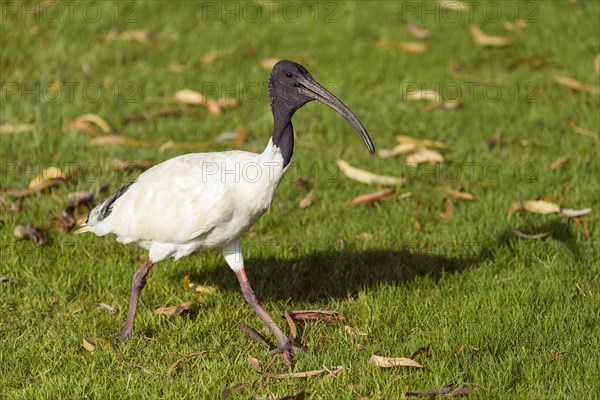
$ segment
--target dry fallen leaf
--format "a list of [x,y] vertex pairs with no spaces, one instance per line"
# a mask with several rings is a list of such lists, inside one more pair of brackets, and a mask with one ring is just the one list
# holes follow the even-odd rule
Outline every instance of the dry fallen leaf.
[[565,76],[557,75],[554,79],[556,83],[567,87],[574,90],[579,91],[586,92],[592,94],[600,94],[600,87],[587,84]]
[[248,361],[257,372],[262,375],[269,378],[303,378],[322,374],[325,372],[331,372],[324,368],[317,370],[290,373],[282,374],[274,374],[262,371],[259,360],[255,358],[248,354]]
[[596,141],[596,142],[600,142],[600,133],[589,130],[582,127],[578,126],[575,125],[574,121],[569,121],[569,124],[572,129],[575,133],[590,137]]
[[395,50],[399,50],[408,53],[421,53],[426,52],[427,48],[425,44],[417,42],[401,41],[395,41],[382,39],[377,42],[377,46],[381,48]]
[[43,188],[47,187],[46,182],[60,183],[59,182],[66,179],[66,176],[60,168],[53,166],[51,166],[46,168],[35,177],[31,180],[28,186],[29,189],[42,190],[38,188]]
[[549,202],[542,200],[517,200],[512,202],[509,210],[508,217],[510,218],[516,211],[520,210],[524,210],[532,213],[541,214],[550,214],[559,213],[561,210],[559,206],[555,203]]
[[20,210],[20,206],[18,204],[7,201],[4,197],[5,196],[0,196],[0,206],[10,212],[17,212]]
[[212,286],[202,285],[194,283],[189,281],[189,273],[183,278],[182,282],[184,287],[185,288],[195,293],[202,294],[207,294],[211,295],[216,293],[217,289],[216,287]]
[[40,233],[31,223],[26,226],[18,225],[14,228],[13,233],[15,237],[19,238],[29,237],[38,245],[42,245],[46,243],[45,239],[44,239]]
[[327,323],[331,323],[346,322],[346,316],[342,313],[337,311],[323,310],[296,310],[294,311],[288,311],[288,313],[292,319],[297,320],[322,320]]
[[462,12],[467,11],[469,10],[469,6],[465,3],[461,1],[455,0],[442,0],[438,3],[441,8],[458,12]]
[[543,232],[535,234],[527,234],[519,230],[513,230],[512,233],[516,236],[525,239],[530,240],[534,240],[544,238],[550,236],[553,232],[551,231]]
[[148,41],[149,37],[149,33],[145,30],[131,30],[122,32],[118,35],[118,39],[126,41],[133,41],[141,43],[144,43]]
[[268,58],[260,61],[260,64],[263,68],[271,70],[280,60],[281,59],[276,58]]
[[552,162],[550,166],[551,171],[552,170],[555,170],[561,167],[566,164],[566,163],[569,159],[569,156],[567,155],[563,155],[565,156],[560,157]]
[[447,224],[451,221],[455,207],[454,204],[450,198],[445,199],[445,209],[443,213],[438,213],[438,214]]
[[233,141],[234,146],[238,147],[242,146],[245,142],[247,137],[247,133],[245,129],[243,127],[239,127],[236,131],[236,136]]
[[397,185],[401,185],[405,183],[406,179],[401,177],[389,176],[375,174],[370,172],[353,167],[346,161],[342,159],[338,159],[336,163],[342,172],[349,178],[359,182],[368,184]]
[[2,123],[0,126],[0,134],[11,134],[16,133],[16,134],[35,130],[38,126],[34,124],[24,123],[13,124],[7,123]]
[[395,188],[387,188],[382,190],[362,195],[356,197],[351,200],[350,206],[353,206],[375,202],[380,200],[395,193]]
[[163,152],[169,149],[206,149],[214,147],[213,143],[205,142],[182,142],[180,143],[169,140],[163,144],[159,148],[159,152]]
[[194,90],[188,89],[181,89],[175,93],[175,98],[179,101],[185,104],[190,105],[201,105],[205,103],[206,99],[202,94]]
[[579,210],[561,208],[560,212],[559,214],[566,217],[571,218],[578,218],[587,214],[591,213],[592,209],[590,208],[586,208]]
[[396,367],[397,366],[406,367],[423,368],[423,366],[412,359],[399,357],[394,358],[390,357],[384,357],[374,354],[368,359],[368,364],[384,368]]
[[116,311],[117,310],[113,307],[105,303],[101,302],[99,303],[99,307],[106,309],[109,313],[114,314]]
[[437,399],[439,396],[443,396],[443,398],[448,398],[456,396],[464,396],[469,394],[476,388],[462,385],[457,386],[454,390],[451,390],[454,385],[452,383],[442,387],[438,389],[434,389],[421,392],[408,392],[404,395],[408,396],[406,397],[417,396],[427,397],[436,396]]
[[439,187],[435,189],[439,192],[447,194],[455,198],[463,200],[472,201],[474,200],[474,196],[472,194],[465,192],[452,190],[452,189],[441,187]]
[[405,163],[408,164],[413,164],[417,165],[423,163],[427,163],[427,162],[435,164],[436,163],[444,163],[444,158],[440,153],[436,151],[424,148],[418,148],[417,151],[407,156]]
[[311,206],[313,199],[313,190],[309,190],[305,196],[305,197],[300,200],[299,202],[299,206],[301,209],[305,209]]
[[565,355],[566,353],[566,351],[559,351],[551,356],[551,358],[545,361],[544,360],[544,364],[548,364],[553,362],[557,360],[560,357]]
[[377,149],[376,153],[378,157],[383,159],[393,157],[410,152],[416,149],[417,147],[414,143],[403,143],[398,145],[391,149]]
[[139,140],[117,135],[108,135],[104,136],[101,136],[90,140],[88,143],[89,146],[99,146],[113,144],[127,145],[131,146],[140,147],[144,147],[153,146],[154,144],[149,141]]
[[477,45],[484,47],[502,47],[511,45],[513,43],[510,39],[502,37],[488,35],[481,31],[480,28],[475,25],[471,25],[471,32],[474,40]]
[[397,135],[396,140],[401,144],[412,144],[418,147],[431,148],[446,149],[448,146],[444,143],[439,141],[435,141],[427,139],[420,139],[414,138],[410,136],[404,135]]
[[504,27],[507,31],[512,33],[516,33],[522,30],[528,26],[526,25],[528,25],[526,21],[522,19],[519,19],[514,22],[506,21],[504,23]]
[[82,122],[87,123],[89,122],[94,124],[100,128],[105,134],[110,134],[112,131],[112,129],[108,123],[101,117],[95,114],[85,114],[80,116],[74,121],[78,121]]
[[243,382],[241,382],[236,385],[231,387],[229,387],[222,391],[221,394],[220,399],[223,400],[228,400],[230,396],[233,392],[247,388],[247,384]]
[[113,168],[118,170],[125,171],[130,171],[139,169],[144,170],[148,168],[152,165],[149,161],[141,160],[127,161],[116,158],[112,160],[112,164]]
[[599,54],[595,57],[594,62],[594,69],[596,73],[600,73],[600,54]]
[[413,36],[419,39],[426,39],[430,37],[431,37],[431,32],[425,29],[420,28],[415,25],[417,24],[410,22],[412,23],[408,23],[407,27],[407,31]]
[[160,307],[154,311],[154,315],[177,316],[181,315],[188,311],[193,303],[189,301],[177,306],[164,306]]
[[204,354],[205,354],[209,351],[197,351],[199,352],[194,352],[187,355],[177,360],[169,367],[167,371],[167,375],[168,377],[172,377],[172,375],[179,363],[190,358]]
[[84,336],[82,342],[82,346],[86,351],[93,352],[96,348],[98,346],[105,345],[109,343],[105,338],[99,337],[90,337]]

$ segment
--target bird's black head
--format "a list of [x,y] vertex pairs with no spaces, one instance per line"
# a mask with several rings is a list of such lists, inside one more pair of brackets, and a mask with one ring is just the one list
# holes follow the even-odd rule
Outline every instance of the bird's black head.
[[281,60],[274,66],[269,79],[269,92],[271,107],[276,120],[279,118],[289,120],[295,112],[304,105],[312,100],[316,100],[328,106],[346,118],[355,128],[361,136],[370,152],[374,153],[374,146],[366,130],[351,110],[325,88],[315,81],[311,74],[302,66],[291,61]]

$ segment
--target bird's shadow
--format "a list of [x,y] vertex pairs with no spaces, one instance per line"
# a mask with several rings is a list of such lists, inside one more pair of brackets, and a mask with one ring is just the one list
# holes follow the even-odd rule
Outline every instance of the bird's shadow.
[[[446,275],[459,273],[467,269],[474,268],[494,259],[498,251],[506,251],[516,242],[525,240],[514,235],[512,227],[508,228],[487,243],[453,243],[436,246],[429,249],[407,245],[398,249],[362,250],[348,246],[342,249],[336,248],[316,250],[296,257],[282,258],[278,255],[246,258],[245,263],[250,282],[256,293],[263,299],[282,301],[292,299],[296,302],[308,302],[334,298],[344,298],[355,295],[364,289],[382,284],[404,284],[412,281],[419,277],[427,277],[435,282]],[[530,224],[522,229],[531,232],[553,231],[552,235],[542,240],[557,240],[577,259],[580,253],[576,241],[573,224],[559,220],[535,225]],[[238,283],[230,271],[225,272],[224,266],[203,268],[191,272],[190,280],[218,286],[223,290],[239,291]],[[444,254],[459,254],[453,257]]]

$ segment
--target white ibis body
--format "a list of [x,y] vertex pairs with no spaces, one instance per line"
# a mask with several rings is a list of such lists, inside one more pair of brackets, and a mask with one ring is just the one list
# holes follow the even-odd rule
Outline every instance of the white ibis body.
[[291,359],[292,342],[279,328],[260,303],[250,286],[245,272],[240,238],[269,208],[280,181],[292,158],[294,138],[291,116],[308,101],[316,100],[328,106],[346,118],[363,138],[370,152],[374,153],[374,147],[368,133],[356,117],[342,102],[316,82],[304,67],[290,61],[280,61],[274,67],[269,78],[269,93],[274,125],[272,136],[264,151],[260,154],[238,151],[188,154],[170,159],[147,170],[133,182],[119,189],[91,211],[88,220],[77,233],[92,232],[99,236],[115,234],[120,243],[135,243],[149,251],[149,259],[134,273],[126,322],[120,336],[125,338],[132,334],[139,295],[146,282],[146,275],[155,263],[169,257],[176,259],[189,255],[199,248],[215,249],[222,252],[227,263],[236,274],[245,300],[274,334],[289,366]]

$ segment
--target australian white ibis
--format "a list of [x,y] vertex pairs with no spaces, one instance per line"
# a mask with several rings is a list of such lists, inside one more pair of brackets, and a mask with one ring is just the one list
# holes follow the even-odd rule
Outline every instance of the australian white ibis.
[[147,170],[133,182],[119,189],[91,211],[87,221],[77,233],[92,232],[99,236],[115,234],[120,243],[134,243],[150,251],[148,260],[134,273],[125,325],[119,335],[126,339],[132,332],[140,293],[146,283],[146,276],[154,264],[171,256],[176,260],[201,248],[214,249],[222,253],[228,265],[236,274],[245,300],[273,333],[288,365],[291,361],[292,343],[276,324],[261,304],[250,286],[244,267],[240,238],[269,208],[281,179],[292,159],[294,136],[291,118],[296,111],[310,101],[316,100],[328,106],[346,118],[362,137],[369,151],[374,153],[374,146],[366,130],[350,109],[317,82],[303,66],[283,59],[274,66],[269,79],[269,97],[274,120],[273,135],[262,154],[238,151],[187,154],[170,159]]

